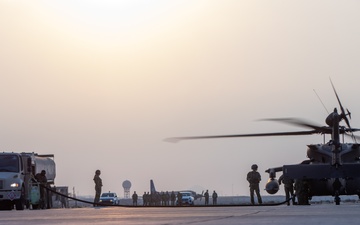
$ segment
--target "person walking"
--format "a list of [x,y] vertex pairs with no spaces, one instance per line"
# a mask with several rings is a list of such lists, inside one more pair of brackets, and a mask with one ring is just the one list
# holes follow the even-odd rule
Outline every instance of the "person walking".
[[247,181],[249,182],[250,192],[251,204],[255,205],[254,198],[254,192],[256,193],[259,205],[260,204],[262,204],[262,199],[260,195],[260,193],[259,184],[261,180],[261,176],[259,172],[257,172],[258,166],[255,164],[254,163],[251,167],[252,171],[250,171],[247,175]]

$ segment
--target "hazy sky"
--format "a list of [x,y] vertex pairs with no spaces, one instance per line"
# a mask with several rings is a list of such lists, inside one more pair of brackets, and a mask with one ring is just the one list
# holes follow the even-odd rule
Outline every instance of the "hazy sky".
[[221,195],[248,195],[248,184],[245,179],[252,163],[257,163],[263,179],[260,186],[264,187],[269,175],[263,172],[270,167],[296,163],[306,159],[306,144],[322,143],[322,136],[275,137],[187,141],[175,144],[162,141],[165,137],[180,136],[228,134],[304,130],[300,128],[271,122],[255,121],[264,118],[293,117],[304,118],[324,126],[327,113],[313,90],[315,89],[329,112],[338,105],[329,80],[330,76],[344,105],[352,112],[351,126],[360,128],[360,106],[358,100],[360,76],[360,25],[360,1],[302,0],[185,1],[135,1],[99,0],[23,1],[1,0],[0,5],[0,121],[0,151],[35,152],[42,154],[55,154],[57,169],[56,185],[74,187],[79,195],[94,195],[93,175],[96,169],[102,170],[103,191],[114,191],[123,196],[122,182],[129,179],[132,183],[131,193],[149,191],[149,180],[153,179],[158,190],[204,189],[215,190]]

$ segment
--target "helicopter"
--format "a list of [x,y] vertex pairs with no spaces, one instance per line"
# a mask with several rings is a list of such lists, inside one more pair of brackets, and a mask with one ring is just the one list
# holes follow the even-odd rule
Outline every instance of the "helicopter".
[[[265,190],[270,194],[276,194],[279,189],[279,183],[276,177],[276,172],[282,172],[284,177],[293,180],[299,205],[308,205],[312,196],[334,196],[334,201],[336,205],[340,205],[340,195],[357,195],[360,199],[360,146],[357,142],[360,137],[353,134],[353,132],[360,131],[360,129],[350,127],[351,114],[349,110],[343,108],[339,97],[330,78],[331,84],[336,97],[339,104],[340,112],[338,112],[336,107],[325,119],[326,126],[319,126],[301,119],[293,118],[284,118],[262,119],[264,120],[285,123],[309,129],[309,130],[286,132],[221,135],[177,137],[166,138],[165,141],[175,143],[184,140],[203,139],[226,138],[252,137],[275,136],[309,135],[318,134],[324,135],[324,144],[311,144],[307,145],[307,159],[298,164],[288,165],[284,165],[267,169],[265,172],[269,173],[269,179],[265,186]],[[354,143],[344,143],[344,135],[350,136]],[[331,135],[331,140],[325,143],[325,135]],[[339,125],[341,121],[345,121],[346,126]],[[341,134],[343,141],[340,140]]]

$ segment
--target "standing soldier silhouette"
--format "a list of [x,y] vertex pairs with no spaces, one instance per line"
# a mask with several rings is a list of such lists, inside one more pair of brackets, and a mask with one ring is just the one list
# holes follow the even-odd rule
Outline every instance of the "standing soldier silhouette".
[[166,190],[165,197],[165,205],[169,206],[170,204],[170,193],[167,191]]
[[136,192],[135,190],[132,196],[133,204],[133,206],[137,206],[138,196]]
[[50,199],[46,198],[49,196],[47,195],[46,194],[46,190],[47,182],[46,171],[44,170],[42,170],[41,173],[39,173],[35,175],[35,179],[40,183],[40,208],[45,209],[47,205],[49,209],[50,208],[49,205],[50,204],[45,204],[50,201],[46,201]]
[[284,189],[286,196],[287,205],[289,206],[290,204],[290,196],[292,197],[292,201],[293,205],[295,204],[294,187],[294,180],[288,178],[283,176],[282,174],[279,178],[279,185],[284,184]]
[[204,192],[205,201],[205,205],[208,205],[209,203],[209,194],[207,189],[205,193]]
[[95,183],[95,190],[96,192],[94,201],[94,205],[95,207],[97,202],[98,203],[100,199],[101,190],[103,185],[102,184],[102,179],[100,178],[100,174],[101,174],[100,170],[96,170],[95,174],[93,179]]
[[174,206],[175,205],[176,197],[175,193],[176,192],[172,191],[170,197],[171,201],[171,205]]
[[258,199],[258,203],[261,204],[262,204],[262,200],[260,195],[259,184],[261,180],[261,175],[257,172],[258,166],[255,164],[254,163],[251,167],[252,171],[250,171],[247,175],[247,180],[249,183],[250,190],[251,204],[255,205],[254,200],[254,190],[256,194]]
[[177,204],[178,206],[182,206],[182,196],[181,192],[178,192],[177,195]]
[[217,204],[217,200],[218,196],[216,192],[215,191],[214,189],[212,196],[213,201],[213,205],[216,205]]
[[142,197],[143,199],[143,206],[147,206],[147,195],[145,191]]

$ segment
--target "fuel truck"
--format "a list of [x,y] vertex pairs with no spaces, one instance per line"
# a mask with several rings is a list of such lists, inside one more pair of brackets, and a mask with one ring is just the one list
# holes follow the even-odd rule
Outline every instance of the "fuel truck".
[[[56,172],[54,159],[54,155],[50,154],[46,155],[42,155],[35,153],[28,153],[0,152],[0,210],[13,210],[15,205],[16,210],[24,210],[25,207],[34,209],[41,208],[51,208],[51,201],[50,192],[42,186],[50,188],[54,183]],[[47,180],[46,184],[40,184],[35,178],[36,174],[40,174],[43,169],[46,173]],[[46,193],[42,199],[39,191],[45,191]]]

